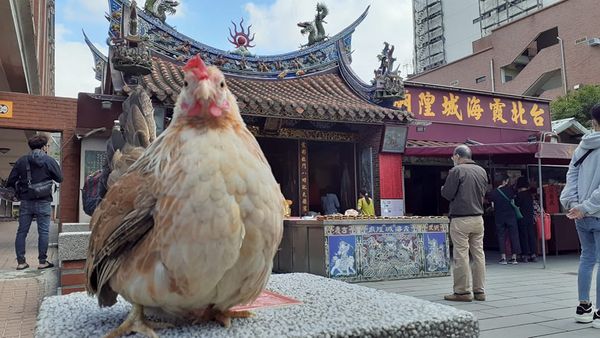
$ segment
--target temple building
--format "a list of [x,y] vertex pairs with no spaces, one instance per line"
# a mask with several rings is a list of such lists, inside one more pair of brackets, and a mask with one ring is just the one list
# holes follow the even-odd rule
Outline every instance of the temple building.
[[[393,47],[386,46],[380,58],[382,63],[372,84],[364,84],[350,68],[352,33],[368,14],[368,7],[349,27],[326,39],[320,20],[328,13],[326,6],[318,5],[315,21],[298,24],[304,30],[310,31],[307,45],[296,51],[280,55],[254,56],[248,50],[251,40],[242,25],[231,38],[238,48],[232,52],[221,50],[205,45],[179,33],[163,21],[160,14],[138,8],[134,3],[112,0],[110,4],[109,55],[105,57],[86,39],[94,56],[97,78],[102,81],[98,93],[80,93],[78,104],[78,128],[81,133],[99,128],[107,130],[82,141],[81,185],[85,176],[99,168],[104,160],[104,143],[118,115],[134,113],[122,108],[122,101],[138,96],[149,99],[150,103],[139,110],[154,116],[158,134],[168,125],[178,93],[183,84],[181,67],[191,56],[199,54],[207,64],[217,66],[224,72],[229,88],[237,98],[241,113],[250,130],[257,138],[287,199],[292,200],[291,215],[302,216],[312,211],[321,213],[320,196],[326,189],[339,195],[342,211],[355,208],[358,190],[364,188],[371,192],[376,201],[402,199],[401,153],[406,141],[407,124],[412,121],[412,114],[403,108],[393,107],[393,101],[404,99],[402,81],[393,68]],[[384,131],[390,144],[382,148]],[[86,219],[82,212],[79,219]]]

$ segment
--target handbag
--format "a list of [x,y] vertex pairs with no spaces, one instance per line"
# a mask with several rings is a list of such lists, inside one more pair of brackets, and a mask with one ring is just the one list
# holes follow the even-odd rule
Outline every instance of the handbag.
[[515,204],[514,199],[510,199],[502,192],[500,188],[496,188],[500,195],[501,195],[509,202],[514,211],[516,215],[517,220],[523,219],[524,217],[520,210],[520,208]]
[[52,195],[53,182],[52,180],[44,181],[36,183],[31,183],[32,178],[31,177],[31,170],[29,160],[26,161],[27,179],[27,187],[28,191],[31,191],[36,199],[46,198]]

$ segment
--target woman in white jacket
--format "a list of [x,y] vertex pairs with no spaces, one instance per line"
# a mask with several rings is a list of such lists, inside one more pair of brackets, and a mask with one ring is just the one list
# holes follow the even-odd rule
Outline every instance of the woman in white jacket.
[[[600,144],[600,104],[596,104],[590,111],[592,119],[593,132],[584,136],[572,158],[567,175],[566,185],[561,194],[560,199],[562,204],[568,211],[567,217],[575,220],[577,230],[581,246],[581,252],[578,275],[578,291],[580,303],[576,310],[575,321],[585,323],[593,322],[593,328],[600,328],[600,309],[594,310],[590,297],[590,291],[593,271],[596,263],[600,261],[600,169]],[[600,304],[600,273],[597,273],[596,284],[596,305]]]

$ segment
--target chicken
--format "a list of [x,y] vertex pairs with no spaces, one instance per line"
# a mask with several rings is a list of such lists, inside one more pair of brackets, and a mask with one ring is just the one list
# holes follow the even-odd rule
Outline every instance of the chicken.
[[243,317],[251,314],[228,311],[235,305],[249,303],[256,299],[264,288],[272,270],[272,262],[282,235],[284,198],[259,145],[242,120],[235,98],[227,87],[223,74],[215,67],[206,67],[200,56],[195,56],[183,68],[185,82],[178,97],[171,125],[153,142],[143,154],[110,188],[91,220],[91,235],[86,266],[86,288],[89,294],[96,295],[100,306],[112,306],[119,294],[134,305],[128,318],[106,337],[115,337],[135,331],[156,338],[153,328],[162,326],[145,320],[143,308],[190,320],[213,319],[228,327],[232,317]]

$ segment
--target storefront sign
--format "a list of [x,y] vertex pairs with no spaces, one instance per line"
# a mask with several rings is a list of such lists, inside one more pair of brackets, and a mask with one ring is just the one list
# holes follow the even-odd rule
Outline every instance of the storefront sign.
[[4,101],[0,100],[0,118],[12,118],[13,116],[13,102],[11,101]]
[[550,121],[549,102],[539,101],[502,96],[497,96],[478,93],[472,93],[460,91],[446,91],[432,88],[410,87],[408,84],[405,88],[405,99],[392,102],[395,108],[405,107],[409,112],[413,113],[416,119],[459,124],[511,128],[530,130],[551,131]]

